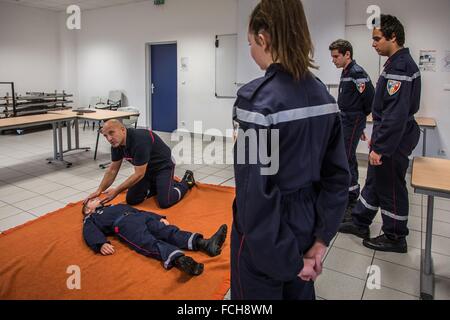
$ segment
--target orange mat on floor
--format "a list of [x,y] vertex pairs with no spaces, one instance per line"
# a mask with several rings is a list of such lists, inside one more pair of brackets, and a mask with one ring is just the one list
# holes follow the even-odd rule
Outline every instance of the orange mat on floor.
[[[120,242],[114,237],[109,238],[117,251],[113,256],[103,256],[93,253],[84,242],[82,235],[82,224],[81,203],[74,204],[6,232],[0,235],[0,300],[11,299],[114,299],[183,300],[223,299],[229,287],[230,271],[230,236],[232,216],[232,201],[234,197],[234,188],[222,187],[200,184],[187,194],[183,201],[168,210],[160,210],[151,198],[136,208],[166,215],[171,223],[185,230],[203,233],[207,237],[213,234],[220,225],[226,223],[229,228],[229,233],[220,256],[212,258],[197,252],[188,252],[194,259],[205,264],[204,273],[197,277],[189,277],[177,269],[165,270],[161,262],[138,254]],[[74,273],[67,273],[68,266],[79,266],[81,290],[69,290],[66,282],[73,283]],[[124,195],[120,195],[114,203],[124,202]]]

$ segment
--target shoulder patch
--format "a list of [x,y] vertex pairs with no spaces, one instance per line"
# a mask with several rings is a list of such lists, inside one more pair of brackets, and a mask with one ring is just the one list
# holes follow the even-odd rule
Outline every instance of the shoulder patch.
[[356,83],[357,90],[362,94],[364,92],[366,88],[366,84],[363,82],[361,83]]
[[401,81],[392,80],[388,80],[387,85],[387,90],[390,96],[391,96],[397,93],[400,89],[402,83],[401,82]]

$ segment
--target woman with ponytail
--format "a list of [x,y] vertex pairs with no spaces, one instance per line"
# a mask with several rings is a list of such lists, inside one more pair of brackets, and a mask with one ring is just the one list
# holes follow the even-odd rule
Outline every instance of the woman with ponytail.
[[[313,59],[313,46],[303,6],[300,0],[262,0],[251,14],[248,31],[248,38],[252,57],[261,69],[265,71],[265,76],[250,82],[239,90],[233,113],[234,122],[239,126],[235,151],[236,198],[233,205],[234,216],[231,249],[231,299],[257,300],[266,299],[274,300],[315,299],[314,282],[322,271],[322,261],[327,247],[336,234],[346,208],[350,179],[338,107],[322,82],[313,75],[310,69],[315,67]],[[267,162],[267,150],[271,161]]]

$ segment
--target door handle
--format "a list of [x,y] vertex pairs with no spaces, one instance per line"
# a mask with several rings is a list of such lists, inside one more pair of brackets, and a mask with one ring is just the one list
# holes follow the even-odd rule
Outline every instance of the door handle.
[[152,82],[151,89],[151,94],[154,94],[154,91],[155,87],[153,83]]

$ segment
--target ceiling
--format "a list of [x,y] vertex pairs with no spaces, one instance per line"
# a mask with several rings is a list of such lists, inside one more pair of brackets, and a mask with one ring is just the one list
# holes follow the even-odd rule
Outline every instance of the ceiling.
[[146,1],[150,0],[0,0],[0,3],[10,3],[38,8],[46,9],[54,11],[65,11],[68,6],[74,4],[79,6],[83,10],[88,10],[113,6]]

